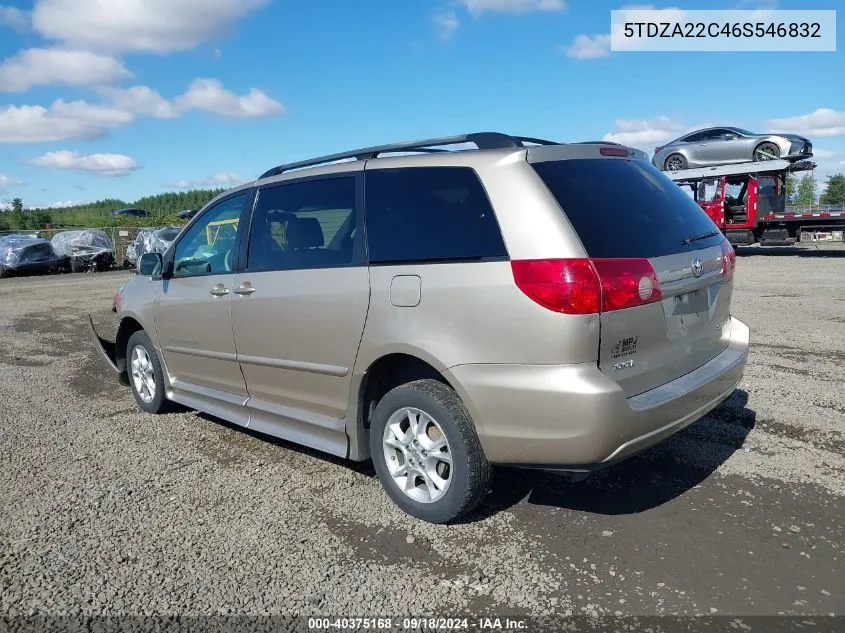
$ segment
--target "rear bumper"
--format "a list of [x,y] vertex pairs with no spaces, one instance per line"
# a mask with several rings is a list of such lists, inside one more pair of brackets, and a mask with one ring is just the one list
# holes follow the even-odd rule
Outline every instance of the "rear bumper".
[[747,359],[750,336],[748,326],[732,317],[730,344],[720,355],[693,371],[659,387],[627,399],[620,387],[593,364],[550,366],[522,365],[464,365],[453,367],[449,376],[467,404],[474,418],[482,445],[489,460],[499,464],[582,471],[594,469],[629,457],[657,443],[696,421],[729,397],[741,379]]

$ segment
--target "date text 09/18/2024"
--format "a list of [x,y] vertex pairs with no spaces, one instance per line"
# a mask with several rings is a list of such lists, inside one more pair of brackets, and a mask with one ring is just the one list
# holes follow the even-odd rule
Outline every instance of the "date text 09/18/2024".
[[399,619],[389,618],[308,618],[308,629],[313,631],[346,630],[358,631],[363,630],[392,630],[419,631],[472,630],[515,631],[524,630],[527,625],[523,620],[507,618],[488,617],[470,618],[420,618],[411,617]]

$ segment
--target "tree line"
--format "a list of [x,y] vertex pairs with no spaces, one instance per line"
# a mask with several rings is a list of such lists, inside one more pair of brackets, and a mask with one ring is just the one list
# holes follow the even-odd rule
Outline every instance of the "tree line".
[[[52,228],[102,228],[118,226],[162,226],[180,224],[184,221],[177,216],[180,211],[190,209],[195,210],[200,208],[225,189],[202,189],[146,196],[132,202],[127,202],[113,197],[79,205],[57,208],[24,208],[23,199],[17,198],[13,199],[11,209],[0,214],[0,231],[39,230],[50,224]],[[125,208],[143,209],[149,213],[150,217],[138,218],[127,216],[112,217],[111,212]]]
[[845,205],[845,175],[841,174],[828,175],[822,194],[818,197],[818,182],[814,175],[808,172],[798,179],[792,174],[788,175],[786,185],[787,205],[803,207],[809,207],[817,204],[821,206],[840,206]]
[[[199,209],[225,189],[201,189],[146,196],[130,203],[113,197],[80,205],[58,208],[25,208],[21,198],[13,199],[11,210],[0,213],[0,231],[39,230],[50,224],[53,228],[100,228],[120,226],[161,226],[182,224],[182,220],[177,215],[180,210]],[[822,195],[818,196],[818,182],[812,173],[806,173],[799,179],[790,173],[787,178],[787,205],[808,207],[814,205],[831,206],[845,205],[845,174],[828,175]],[[124,208],[142,209],[150,213],[151,217],[137,218],[129,216],[113,217],[110,212]]]

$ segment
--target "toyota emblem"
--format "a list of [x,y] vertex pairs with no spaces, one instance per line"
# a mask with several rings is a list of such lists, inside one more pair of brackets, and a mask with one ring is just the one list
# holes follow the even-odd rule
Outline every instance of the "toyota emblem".
[[695,258],[692,263],[692,272],[695,277],[700,277],[703,271],[702,260],[699,258]]

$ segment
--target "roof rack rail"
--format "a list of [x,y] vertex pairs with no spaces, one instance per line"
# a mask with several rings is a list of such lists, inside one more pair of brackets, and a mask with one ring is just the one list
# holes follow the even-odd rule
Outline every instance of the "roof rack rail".
[[341,160],[350,159],[362,160],[375,158],[384,153],[414,151],[425,153],[437,153],[450,151],[438,148],[443,146],[467,143],[475,144],[478,150],[497,149],[517,149],[524,148],[526,142],[541,145],[556,145],[556,142],[537,138],[513,136],[495,132],[481,132],[445,137],[389,144],[357,149],[276,166],[262,174],[258,179],[263,179],[296,169],[336,162]]

